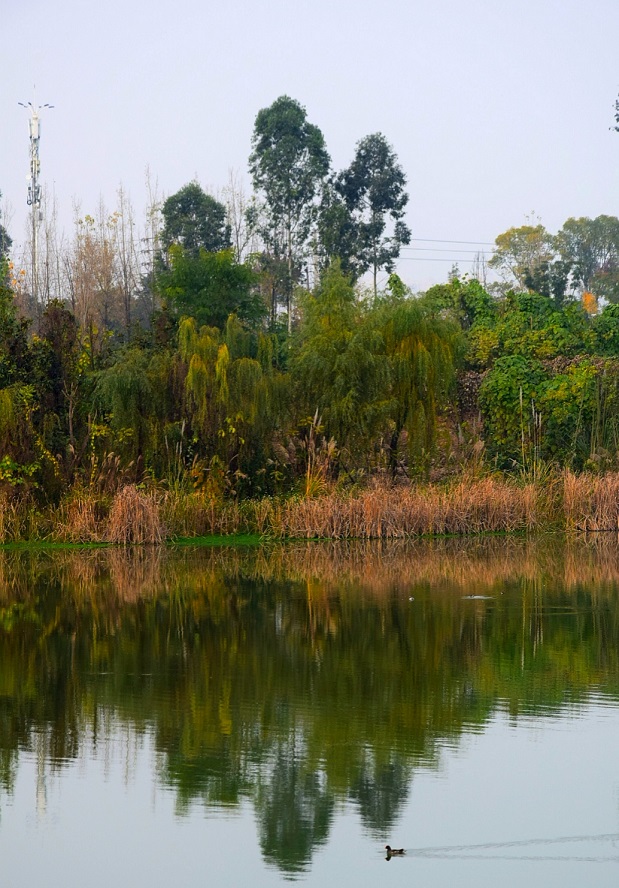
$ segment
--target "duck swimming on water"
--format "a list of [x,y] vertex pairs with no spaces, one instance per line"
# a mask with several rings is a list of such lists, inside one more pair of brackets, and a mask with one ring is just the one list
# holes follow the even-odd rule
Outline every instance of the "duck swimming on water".
[[388,860],[390,860],[392,856],[400,856],[405,854],[405,849],[402,848],[398,849],[391,848],[391,846],[387,844],[385,847],[386,853],[387,851],[386,858]]

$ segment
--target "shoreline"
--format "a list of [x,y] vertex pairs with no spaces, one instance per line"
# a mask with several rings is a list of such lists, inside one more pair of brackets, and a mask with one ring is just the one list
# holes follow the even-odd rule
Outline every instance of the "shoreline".
[[20,545],[66,547],[144,544],[199,545],[256,545],[265,540],[384,540],[526,534],[555,531],[587,533],[619,530],[619,471],[597,476],[563,471],[538,482],[520,481],[494,474],[473,477],[466,474],[446,482],[397,484],[375,483],[354,491],[328,490],[315,497],[295,495],[242,501],[217,500],[203,491],[171,491],[125,485],[109,496],[82,489],[68,493],[58,506],[38,506],[31,500],[5,497],[0,507],[0,544],[3,548]]

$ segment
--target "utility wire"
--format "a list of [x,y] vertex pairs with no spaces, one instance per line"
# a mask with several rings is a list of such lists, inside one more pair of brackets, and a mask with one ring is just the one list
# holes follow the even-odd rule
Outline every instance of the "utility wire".
[[408,261],[431,262],[440,262],[463,263],[476,263],[478,259],[455,257],[435,257],[401,256],[395,261]]
[[454,252],[481,255],[479,254],[485,255],[485,251],[475,250],[469,250],[465,249],[459,250],[452,248],[420,247],[403,247],[401,249],[428,252]]
[[410,239],[415,242],[441,243],[454,244],[476,245],[489,246],[496,246],[495,242],[484,242],[472,241],[454,240],[440,239],[418,238],[414,237]]

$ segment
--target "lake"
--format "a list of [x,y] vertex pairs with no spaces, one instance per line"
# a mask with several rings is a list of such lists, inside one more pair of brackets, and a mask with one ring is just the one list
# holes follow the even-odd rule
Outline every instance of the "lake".
[[[286,546],[0,551],[0,877],[3,888],[45,885],[80,886],[279,886],[291,881],[330,888],[348,880],[353,885],[492,886],[615,886],[619,873],[619,540],[611,534],[579,540],[560,537],[424,541],[395,544],[290,544]],[[405,855],[386,859],[386,844],[407,849]]]

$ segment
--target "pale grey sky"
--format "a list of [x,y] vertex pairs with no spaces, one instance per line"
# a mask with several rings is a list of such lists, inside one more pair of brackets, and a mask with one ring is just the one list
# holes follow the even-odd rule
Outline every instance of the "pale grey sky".
[[[310,120],[322,129],[336,169],[350,163],[357,140],[379,130],[391,141],[407,174],[410,197],[408,220],[414,238],[490,242],[509,226],[522,224],[533,210],[553,232],[570,216],[619,215],[619,133],[612,133],[614,99],[619,91],[619,0],[279,0],[240,2],[133,0],[0,0],[0,189],[14,211],[8,227],[15,241],[22,241],[27,214],[28,114],[16,102],[33,100],[56,105],[43,119],[41,154],[43,184],[54,188],[64,226],[70,230],[74,197],[86,212],[95,213],[100,194],[110,207],[121,182],[141,215],[146,202],[144,182],[147,165],[167,195],[195,177],[213,190],[225,186],[230,168],[245,176],[255,113],[285,93],[304,104]],[[442,253],[407,249],[397,271],[415,289],[446,279],[452,259],[471,259],[473,246],[425,243]]]

